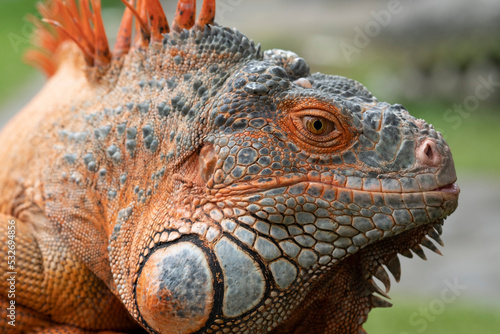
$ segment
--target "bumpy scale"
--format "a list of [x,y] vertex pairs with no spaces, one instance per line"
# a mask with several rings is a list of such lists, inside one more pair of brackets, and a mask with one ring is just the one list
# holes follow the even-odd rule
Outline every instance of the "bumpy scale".
[[[215,2],[207,0],[195,22],[195,1],[181,0],[171,29],[158,0],[122,1],[127,5],[114,50],[109,51],[98,0],[51,0],[39,6],[46,23],[37,23],[36,48],[26,56],[50,77],[42,91],[4,128],[0,136],[0,239],[6,260],[9,220],[16,223],[16,327],[6,324],[9,286],[7,261],[1,260],[0,325],[4,333],[84,333],[101,331],[167,333],[359,333],[371,308],[391,306],[384,298],[391,284],[384,266],[399,280],[400,270],[397,254],[425,256],[420,245],[439,252],[427,236],[439,243],[443,219],[455,210],[459,193],[451,152],[440,134],[430,125],[411,116],[402,106],[379,102],[363,85],[343,77],[310,73],[307,63],[291,51],[273,50],[263,51],[238,31],[214,25]],[[386,287],[384,292],[372,279],[377,277]]]

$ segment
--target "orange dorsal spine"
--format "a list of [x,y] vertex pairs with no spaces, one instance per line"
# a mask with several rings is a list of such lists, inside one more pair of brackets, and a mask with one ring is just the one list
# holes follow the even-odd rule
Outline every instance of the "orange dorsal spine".
[[106,33],[104,28],[104,24],[102,20],[101,11],[101,4],[100,0],[92,0],[93,14],[94,33],[95,41],[95,48],[94,59],[95,65],[99,67],[103,67],[109,64],[111,60],[111,55],[108,44]]
[[214,22],[216,6],[215,0],[205,0],[203,3],[202,8],[199,14],[198,19],[196,23],[198,26],[202,26],[202,27],[208,24],[214,24]]
[[[130,49],[131,43],[132,29],[133,13],[131,9],[127,6],[123,15],[113,52],[113,57],[119,58],[128,53]],[[128,5],[128,1],[122,0]]]
[[[42,20],[34,19],[35,31],[33,38],[34,47],[25,54],[25,60],[32,65],[42,71],[49,77],[53,76],[58,69],[60,60],[56,55],[59,48],[65,41],[71,41],[79,48],[88,67],[91,68],[106,69],[114,59],[121,58],[135,48],[146,48],[152,43],[160,43],[163,39],[163,35],[170,32],[169,24],[159,0],[121,0],[125,5],[125,9],[113,52],[110,51],[101,13],[101,0],[46,0],[38,5],[38,10],[42,16]],[[172,29],[178,31],[185,29],[190,29],[194,26],[201,28],[208,24],[213,24],[215,15],[215,0],[204,0],[199,16],[195,23],[196,5],[196,0],[179,0],[176,14],[173,20]],[[131,42],[134,34],[135,41]],[[132,23],[135,17],[135,25]]]
[[163,9],[159,0],[151,0],[146,2],[146,8],[149,15],[151,28],[151,42],[161,42],[163,39],[163,34],[168,33],[169,31],[169,27],[167,19],[164,13]]
[[174,30],[179,31],[183,29],[190,29],[194,24],[194,19],[196,11],[196,0],[179,0],[177,7],[176,15],[174,19],[173,26],[172,24]]

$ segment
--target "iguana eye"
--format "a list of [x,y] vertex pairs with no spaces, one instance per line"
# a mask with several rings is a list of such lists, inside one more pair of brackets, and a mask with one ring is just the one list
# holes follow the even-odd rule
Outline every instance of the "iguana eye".
[[321,117],[309,116],[302,117],[302,121],[304,125],[309,132],[314,135],[324,135],[329,133],[335,130],[335,124],[331,121],[327,119]]
[[295,125],[297,136],[301,139],[313,145],[316,143],[324,143],[329,142],[340,136],[342,132],[338,131],[340,127],[339,123],[335,116],[326,111],[319,109],[304,109],[292,114],[292,123]]
[[329,105],[325,104],[317,107],[309,108],[304,108],[296,107],[291,110],[288,117],[282,121],[282,125],[287,129],[289,135],[298,145],[307,150],[314,153],[324,153],[337,151],[348,146],[351,142],[354,135],[345,119],[339,114],[337,110]]

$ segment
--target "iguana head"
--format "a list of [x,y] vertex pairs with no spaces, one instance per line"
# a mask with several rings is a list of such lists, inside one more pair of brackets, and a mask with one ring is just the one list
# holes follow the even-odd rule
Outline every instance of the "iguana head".
[[[102,236],[106,243],[104,265],[111,267],[111,276],[99,270],[98,274],[121,299],[132,315],[150,332],[165,333],[267,332],[280,333],[359,333],[371,307],[391,305],[372,293],[385,294],[372,280],[375,276],[389,288],[390,281],[383,265],[399,280],[400,271],[397,253],[411,257],[411,251],[424,258],[420,244],[439,252],[427,236],[440,243],[442,221],[457,208],[458,190],[452,155],[441,134],[423,120],[415,119],[402,105],[380,102],[364,87],[353,79],[310,72],[306,61],[292,52],[277,50],[262,51],[238,31],[213,25],[214,1],[206,1],[198,22],[193,22],[194,1],[181,1],[171,32],[157,0],[128,5],[113,56],[108,50],[97,14],[91,30],[82,25],[60,31],[58,36],[70,35],[80,47],[89,84],[84,99],[75,98],[71,104],[87,117],[96,142],[107,137],[101,156],[94,152],[81,166],[94,173],[107,163],[102,184],[94,187],[109,194],[100,204],[107,208]],[[104,129],[95,116],[96,110],[107,112],[112,126]],[[88,2],[83,0],[79,15],[71,4],[68,9],[88,22]],[[37,54],[38,62],[52,75],[58,68]],[[131,47],[132,16],[137,18],[136,40]],[[49,14],[49,22],[58,26],[56,14]],[[56,8],[67,6],[61,1],[51,2]],[[89,33],[96,43],[86,45]],[[94,13],[98,13],[98,1],[93,1]]]

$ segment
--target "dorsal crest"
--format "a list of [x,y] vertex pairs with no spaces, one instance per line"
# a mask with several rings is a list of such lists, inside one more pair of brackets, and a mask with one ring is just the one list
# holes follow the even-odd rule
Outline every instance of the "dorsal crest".
[[[38,10],[42,16],[42,20],[35,20],[34,48],[28,51],[25,57],[26,61],[43,71],[50,78],[58,69],[59,61],[55,55],[60,46],[67,41],[75,43],[81,51],[86,63],[89,68],[106,69],[114,59],[118,59],[125,55],[135,48],[147,47],[151,43],[161,42],[164,34],[170,32],[169,24],[159,0],[121,0],[126,6],[113,51],[110,50],[101,14],[101,0],[48,0],[38,5]],[[196,0],[179,0],[176,13],[172,25],[172,30],[179,32],[184,29],[190,29],[194,27],[203,28],[206,24],[214,24],[215,8],[215,0],[205,0],[197,20],[195,22]]]

